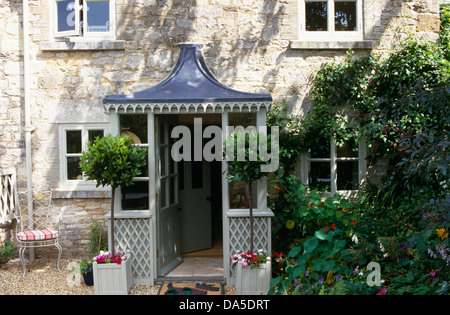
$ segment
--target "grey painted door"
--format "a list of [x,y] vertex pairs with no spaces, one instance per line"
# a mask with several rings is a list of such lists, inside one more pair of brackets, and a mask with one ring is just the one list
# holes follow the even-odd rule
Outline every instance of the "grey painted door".
[[181,255],[181,227],[180,214],[178,200],[178,169],[177,165],[170,156],[172,141],[170,134],[171,127],[168,121],[165,121],[156,115],[155,119],[156,143],[156,178],[155,182],[156,186],[157,205],[158,239],[158,276],[165,276],[183,261]]

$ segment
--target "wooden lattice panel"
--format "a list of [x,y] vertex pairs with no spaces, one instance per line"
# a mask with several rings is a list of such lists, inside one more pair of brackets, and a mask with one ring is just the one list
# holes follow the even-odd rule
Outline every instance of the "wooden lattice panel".
[[0,224],[4,223],[9,220],[13,219],[14,212],[16,208],[16,175],[14,169],[8,169],[4,170],[0,170]]
[[151,271],[151,221],[147,218],[128,218],[124,219],[114,219],[115,225],[114,224],[116,250],[131,252],[133,256],[133,266],[132,264],[133,282],[136,284],[149,284],[152,278]]
[[[250,219],[247,217],[229,217],[229,256],[231,260],[232,255],[240,252],[249,250],[250,242]],[[271,217],[254,217],[253,221],[254,223],[254,250],[263,249],[269,256],[271,251],[270,247],[271,245],[270,239],[271,235]],[[230,268],[230,275],[232,279],[234,275],[234,268]]]

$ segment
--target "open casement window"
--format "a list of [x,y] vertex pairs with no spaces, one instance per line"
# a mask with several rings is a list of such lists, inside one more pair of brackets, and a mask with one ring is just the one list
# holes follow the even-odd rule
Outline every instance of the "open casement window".
[[102,137],[107,134],[107,127],[103,125],[61,125],[59,134],[60,136],[60,180],[62,188],[95,188],[96,186],[95,181],[87,181],[82,172],[80,166],[80,158],[83,151],[87,149],[87,143],[95,141],[96,137]]
[[[121,210],[149,210],[149,171],[147,165],[141,169],[141,174],[137,177],[133,178],[133,185],[126,187],[121,187]],[[147,114],[123,114],[119,116],[120,128],[120,134],[123,136],[129,136],[134,145],[141,147],[147,148],[149,147],[148,134],[148,118]],[[147,162],[148,160],[148,154],[147,156]]]
[[[249,209],[249,185],[244,182],[229,182],[228,185],[229,197],[229,201],[230,209]],[[229,126],[236,128],[240,126],[247,128],[252,126],[256,126],[256,113],[229,113]],[[252,186],[252,208],[257,210],[257,186],[255,182]],[[244,129],[249,131],[252,129]]]
[[358,142],[353,138],[337,145],[334,137],[329,138],[329,145],[321,149],[310,148],[309,153],[302,156],[301,163],[301,180],[312,189],[317,189],[328,192],[330,196],[336,193],[347,196],[351,196],[356,194],[363,179],[366,173],[366,145],[363,139]]
[[363,34],[362,0],[299,0],[300,14],[300,40],[328,40],[332,41],[341,40],[363,40]]
[[72,39],[80,38],[87,39],[115,39],[115,0],[53,0],[55,4],[53,13],[54,19],[55,37],[69,37]]

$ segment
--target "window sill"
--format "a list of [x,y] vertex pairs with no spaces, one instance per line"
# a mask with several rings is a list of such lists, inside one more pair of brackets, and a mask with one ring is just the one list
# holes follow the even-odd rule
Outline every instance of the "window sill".
[[76,51],[83,50],[81,51],[90,50],[125,50],[125,40],[117,40],[113,41],[109,40],[107,41],[91,41],[61,42],[41,42],[40,47],[41,51]]
[[55,199],[110,199],[111,197],[111,189],[106,190],[102,189],[82,190],[59,189],[54,189],[53,191],[52,198]]
[[[249,209],[229,209],[231,210],[227,211],[227,216],[230,217],[249,217]],[[261,210],[256,208],[254,209],[253,210],[253,216],[256,217],[273,217],[274,213],[269,209],[263,209]]]
[[290,49],[302,49],[319,50],[323,49],[324,50],[347,50],[351,49],[355,50],[358,49],[365,50],[369,50],[373,49],[373,42],[368,40],[354,41],[304,41],[296,40],[290,42]]
[[[114,219],[150,219],[152,216],[150,210],[130,210],[122,211],[124,210],[120,211],[115,211],[114,214]],[[110,220],[111,218],[111,214],[110,212],[104,216],[104,218]]]

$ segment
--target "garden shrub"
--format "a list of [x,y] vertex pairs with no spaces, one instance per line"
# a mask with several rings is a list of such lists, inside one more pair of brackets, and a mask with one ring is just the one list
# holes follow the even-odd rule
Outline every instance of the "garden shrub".
[[[275,214],[273,229],[275,250],[284,252],[284,273],[277,276],[272,284],[272,293],[287,292],[293,294],[329,294],[338,292],[348,294],[450,294],[450,247],[448,235],[450,229],[449,164],[450,87],[449,82],[450,10],[441,10],[442,26],[440,47],[424,41],[408,40],[400,45],[394,53],[383,59],[372,55],[356,58],[350,51],[344,63],[331,62],[324,64],[315,78],[310,94],[314,104],[313,110],[302,119],[293,116],[291,124],[280,106],[270,118],[275,122],[281,120],[284,126],[295,125],[294,129],[280,138],[280,147],[284,147],[286,165],[310,148],[320,146],[332,135],[345,140],[364,137],[369,146],[368,166],[374,165],[380,160],[387,161],[389,167],[380,185],[375,186],[366,181],[353,203],[335,196],[326,198],[318,192],[302,185],[298,180],[284,173],[280,176],[277,189],[283,192],[270,202]],[[370,262],[379,263],[382,269],[383,287],[370,287],[354,271],[358,268],[363,269]],[[340,220],[355,220],[355,225],[346,225]],[[342,214],[342,208],[351,209],[351,216]],[[333,222],[341,230],[329,230]],[[290,163],[286,170],[293,169]],[[325,225],[329,231],[325,235]]]

